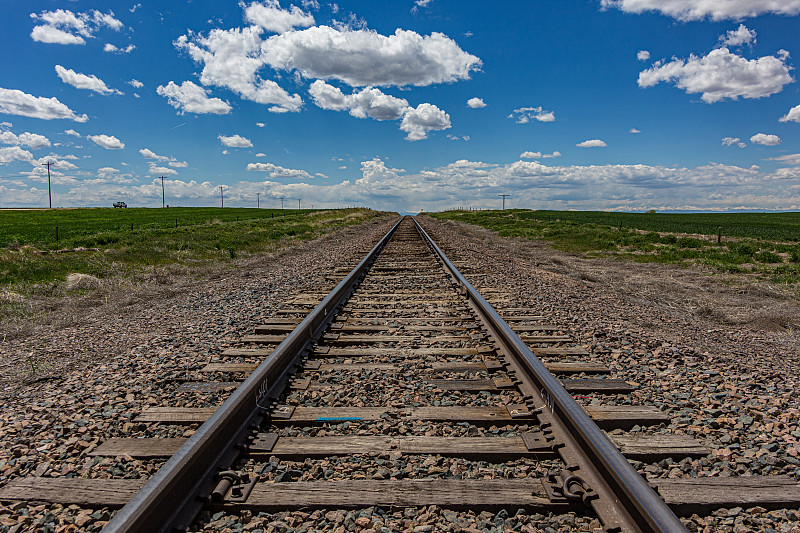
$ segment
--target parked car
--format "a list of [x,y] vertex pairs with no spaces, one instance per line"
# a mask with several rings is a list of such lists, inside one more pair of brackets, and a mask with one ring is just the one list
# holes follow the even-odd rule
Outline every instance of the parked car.
[[127,204],[125,202],[119,201],[118,202],[114,202],[113,205],[114,208],[127,208]]

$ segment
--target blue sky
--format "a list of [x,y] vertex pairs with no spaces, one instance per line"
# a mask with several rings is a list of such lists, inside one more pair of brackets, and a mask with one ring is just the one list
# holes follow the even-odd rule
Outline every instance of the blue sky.
[[47,161],[50,165],[54,207],[107,206],[120,199],[132,206],[161,206],[161,176],[165,176],[166,202],[172,205],[218,205],[220,184],[225,188],[226,206],[255,206],[258,193],[263,207],[280,206],[280,196],[315,208],[360,205],[405,212],[446,209],[454,206],[499,207],[498,194],[510,194],[506,206],[543,209],[658,210],[800,210],[800,94],[795,63],[800,55],[800,0],[590,0],[508,1],[496,4],[461,0],[353,1],[285,1],[99,2],[50,0],[3,2],[0,67],[0,207],[47,206]]

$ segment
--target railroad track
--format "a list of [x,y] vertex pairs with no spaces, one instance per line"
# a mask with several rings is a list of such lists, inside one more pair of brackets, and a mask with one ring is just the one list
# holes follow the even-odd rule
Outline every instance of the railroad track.
[[[704,456],[710,452],[693,439],[679,435],[646,436],[618,431],[670,422],[656,406],[578,404],[574,397],[623,396],[636,386],[613,378],[608,368],[591,360],[591,355],[533,309],[514,307],[514,297],[495,290],[480,295],[412,218],[406,216],[329,293],[300,296],[200,371],[208,378],[181,384],[183,391],[231,393],[219,408],[159,407],[143,410],[135,421],[143,424],[200,425],[190,438],[109,439],[91,454],[166,461],[149,480],[57,478],[19,478],[0,489],[0,499],[70,503],[94,507],[122,507],[105,528],[109,531],[166,531],[196,527],[217,511],[246,517],[255,512],[300,509],[404,508],[431,505],[454,510],[517,510],[594,513],[607,531],[684,531],[679,515],[733,506],[792,507],[800,502],[797,483],[785,477],[654,480],[651,486],[629,463],[629,459],[646,462]],[[330,468],[335,456],[341,468]]]

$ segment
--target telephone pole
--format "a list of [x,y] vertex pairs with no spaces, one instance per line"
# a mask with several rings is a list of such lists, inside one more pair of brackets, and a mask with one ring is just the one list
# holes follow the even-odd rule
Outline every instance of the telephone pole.
[[221,185],[219,186],[221,198],[221,207],[224,208],[224,203],[223,186]]
[[502,197],[502,208],[504,211],[505,207],[505,199],[511,195],[509,194],[498,194],[498,196]]
[[160,176],[162,189],[162,208],[166,207],[165,206],[165,199],[164,180],[164,176]]
[[281,203],[281,208],[283,211],[284,207],[284,201],[285,197],[280,197]]
[[302,199],[298,198],[298,210],[300,210],[300,204],[301,200]]
[[48,163],[43,163],[42,165],[47,167],[48,177],[48,192],[49,204],[49,208],[52,209],[52,204],[51,185],[50,170],[50,166],[53,162],[46,162]]
[[257,208],[260,208],[260,194],[261,193],[257,192]]

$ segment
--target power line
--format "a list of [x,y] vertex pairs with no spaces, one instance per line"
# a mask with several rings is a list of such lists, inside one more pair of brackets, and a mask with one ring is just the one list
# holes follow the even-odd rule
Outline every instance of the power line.
[[504,211],[505,207],[505,199],[511,195],[509,194],[498,194],[498,196],[502,197],[502,208]]
[[47,167],[48,177],[48,192],[49,204],[49,208],[52,209],[52,202],[51,187],[50,170],[50,166],[53,162],[46,162],[48,163],[43,163],[42,165]]

